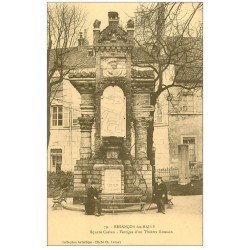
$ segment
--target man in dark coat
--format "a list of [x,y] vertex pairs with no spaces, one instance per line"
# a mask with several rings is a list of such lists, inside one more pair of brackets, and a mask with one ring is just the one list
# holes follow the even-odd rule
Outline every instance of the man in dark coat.
[[157,182],[154,187],[153,192],[153,198],[155,201],[157,205],[158,211],[156,212],[161,213],[165,214],[165,201],[167,198],[167,189],[166,185],[162,179],[162,177],[157,177]]
[[98,216],[102,215],[101,212],[102,212],[101,209],[101,205],[100,201],[99,194],[101,191],[102,190],[98,191],[94,186],[92,181],[90,185],[90,186],[87,190],[87,203],[89,207],[93,207],[95,211],[95,215]]

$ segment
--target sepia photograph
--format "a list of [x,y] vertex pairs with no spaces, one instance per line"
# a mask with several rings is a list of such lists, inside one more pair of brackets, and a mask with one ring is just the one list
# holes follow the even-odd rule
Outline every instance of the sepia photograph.
[[203,2],[151,2],[117,3],[65,2],[57,3],[49,2],[47,6],[47,242],[48,246],[63,245],[101,245],[132,246],[136,245],[175,246],[203,246]]
[[249,243],[249,145],[250,138],[249,99],[250,87],[249,80],[250,37],[248,33],[250,1],[245,0],[231,1],[226,0],[180,1],[152,0],[148,1],[112,0],[77,0],[73,2],[60,0],[13,0],[1,2],[1,99],[1,155],[0,159],[1,173],[1,249],[43,250],[51,247],[73,249],[79,247],[89,249],[109,249],[113,248],[134,249],[159,248],[197,250],[232,249],[247,250]]

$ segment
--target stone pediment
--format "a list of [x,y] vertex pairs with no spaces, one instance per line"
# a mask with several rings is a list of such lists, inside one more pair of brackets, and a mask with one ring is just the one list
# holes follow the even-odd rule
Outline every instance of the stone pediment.
[[107,42],[121,42],[126,43],[128,41],[127,36],[127,32],[123,30],[120,26],[113,27],[109,25],[100,33],[100,37],[98,42],[100,43]]

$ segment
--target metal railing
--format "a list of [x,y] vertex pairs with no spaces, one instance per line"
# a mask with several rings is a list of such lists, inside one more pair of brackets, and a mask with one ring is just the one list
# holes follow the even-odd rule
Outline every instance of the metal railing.
[[[168,168],[164,168],[156,169],[155,172],[156,176],[160,176],[166,181],[173,181],[178,179],[179,177],[179,169],[176,167],[172,167]],[[202,179],[203,177],[203,166],[202,162],[191,162],[189,163],[190,171],[190,175],[191,179]]]
[[203,177],[203,166],[202,162],[190,162],[190,174],[191,178],[196,179],[202,179]]

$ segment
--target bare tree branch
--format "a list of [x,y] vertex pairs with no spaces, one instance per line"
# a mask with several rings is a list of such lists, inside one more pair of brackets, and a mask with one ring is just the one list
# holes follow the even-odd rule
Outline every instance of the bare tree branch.
[[72,50],[72,48],[77,46],[78,36],[82,30],[84,25],[85,25],[86,15],[83,11],[74,5],[69,5],[66,3],[49,3],[47,11],[47,78],[47,104],[48,122],[47,126],[48,132],[48,142],[49,144],[50,132],[50,106],[56,95],[58,88],[56,88],[52,91],[53,86],[57,85],[63,81],[70,71],[76,69],[82,65],[76,60],[75,62],[69,61],[69,55]]

